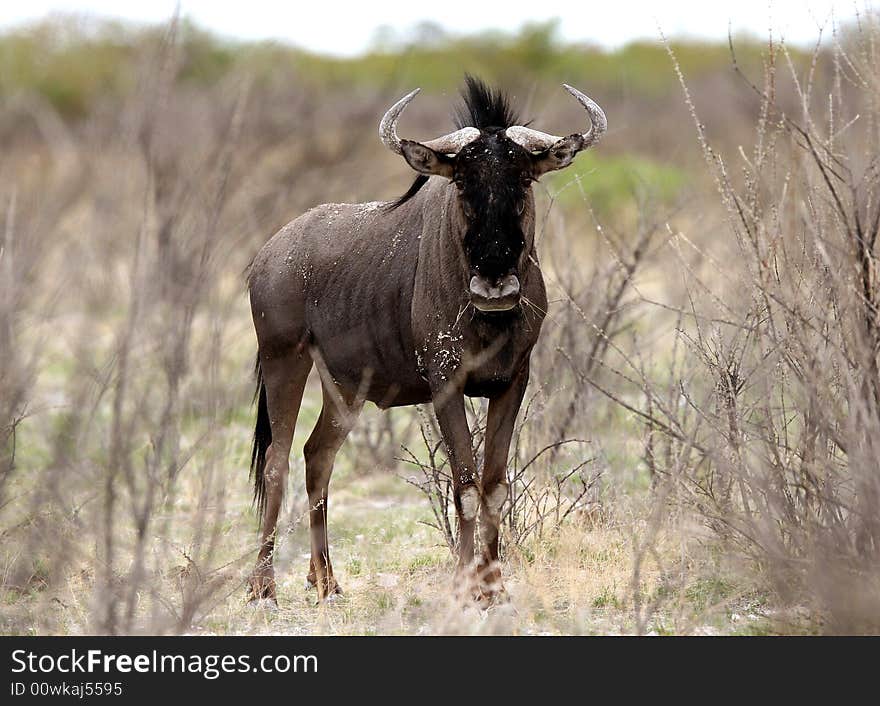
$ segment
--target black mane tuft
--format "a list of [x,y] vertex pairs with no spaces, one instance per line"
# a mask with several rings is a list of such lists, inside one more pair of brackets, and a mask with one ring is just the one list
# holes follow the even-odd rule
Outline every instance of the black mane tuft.
[[463,104],[456,110],[455,117],[456,128],[461,128],[470,126],[481,129],[492,128],[505,128],[518,124],[519,118],[508,97],[505,93],[499,90],[494,90],[479,79],[466,73],[465,78],[465,86],[461,93]]

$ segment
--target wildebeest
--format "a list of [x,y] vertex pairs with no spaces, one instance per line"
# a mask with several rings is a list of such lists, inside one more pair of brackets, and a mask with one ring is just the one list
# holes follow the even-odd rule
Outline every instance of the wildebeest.
[[[432,402],[452,468],[454,500],[460,533],[457,582],[475,597],[492,599],[501,588],[498,549],[499,516],[507,495],[506,464],[514,425],[529,377],[529,357],[538,337],[548,302],[535,248],[535,210],[531,184],[545,173],[569,166],[577,153],[595,143],[607,128],[602,108],[574,88],[562,84],[587,112],[591,124],[587,132],[558,137],[521,126],[507,96],[468,76],[455,132],[423,143],[397,137],[397,119],[419,90],[409,93],[389,109],[378,126],[382,142],[419,173],[409,191],[394,202],[319,205],[282,228],[256,255],[248,277],[251,308],[257,336],[257,414],[251,468],[263,526],[257,565],[249,584],[250,599],[276,599],[273,565],[276,525],[289,467],[289,454],[306,379],[313,365],[320,371],[324,408],[304,448],[311,539],[310,584],[317,586],[319,601],[340,592],[329,557],[327,533],[328,488],[335,457],[365,399],[382,408]],[[489,398],[483,470],[478,474],[464,404],[464,395]],[[483,555],[474,562],[474,529],[479,512]]]

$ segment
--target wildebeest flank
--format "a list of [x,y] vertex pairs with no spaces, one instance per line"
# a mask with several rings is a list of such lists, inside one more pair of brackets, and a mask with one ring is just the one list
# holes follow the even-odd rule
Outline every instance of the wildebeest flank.
[[[304,448],[311,537],[309,578],[321,600],[340,592],[330,562],[327,535],[328,487],[336,453],[347,436],[364,400],[385,407],[432,402],[451,464],[460,535],[457,582],[477,598],[492,599],[502,590],[498,565],[498,525],[507,490],[505,468],[514,424],[529,378],[529,355],[539,336],[547,302],[534,241],[535,211],[531,184],[543,174],[569,165],[577,152],[593,144],[607,128],[604,113],[593,101],[571,87],[565,86],[589,114],[590,130],[560,138],[521,126],[506,97],[467,76],[457,131],[425,143],[398,138],[397,119],[418,91],[405,96],[386,113],[379,126],[381,140],[420,174],[408,192],[394,203],[321,204],[282,228],[256,255],[249,276],[249,291],[258,344],[258,409],[252,460],[256,499],[262,515],[261,547],[249,590],[251,599],[276,598],[272,560],[277,520],[289,468],[290,448],[306,379],[314,364],[321,375],[324,408]],[[484,467],[478,475],[464,404],[464,395],[489,398]],[[479,512],[483,552],[474,562],[474,529]]]

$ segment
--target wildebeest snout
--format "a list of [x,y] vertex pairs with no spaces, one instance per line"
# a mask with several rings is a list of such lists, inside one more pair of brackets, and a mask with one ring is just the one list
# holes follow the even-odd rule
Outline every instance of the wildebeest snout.
[[511,309],[517,305],[519,300],[520,284],[518,277],[512,273],[494,282],[480,275],[474,275],[470,281],[469,288],[472,302],[476,308],[482,311],[503,311]]

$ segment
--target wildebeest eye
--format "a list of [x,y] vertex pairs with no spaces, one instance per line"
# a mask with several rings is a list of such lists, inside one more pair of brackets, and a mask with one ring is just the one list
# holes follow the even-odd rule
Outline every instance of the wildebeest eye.
[[516,215],[520,215],[524,212],[525,206],[525,199],[518,199],[515,204]]

